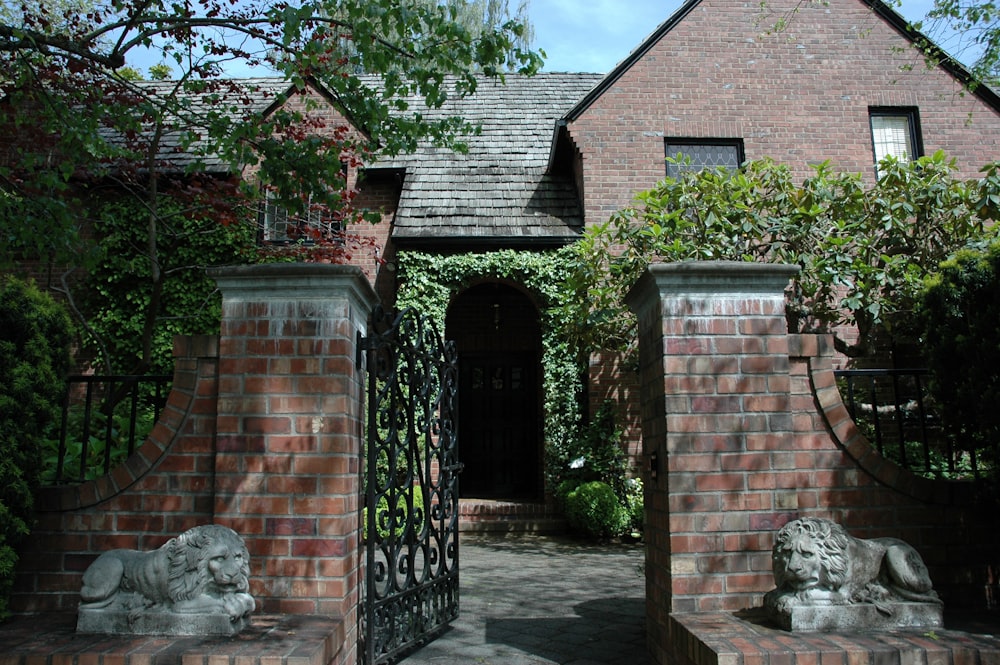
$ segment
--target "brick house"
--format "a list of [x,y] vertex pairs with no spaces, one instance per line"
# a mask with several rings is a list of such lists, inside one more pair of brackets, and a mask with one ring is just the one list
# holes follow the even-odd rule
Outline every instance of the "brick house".
[[[609,74],[543,73],[530,79],[508,74],[505,86],[483,83],[475,95],[426,112],[460,116],[483,127],[463,155],[423,145],[414,153],[377,162],[349,175],[361,192],[357,205],[382,211],[383,223],[354,230],[373,237],[381,254],[356,256],[384,303],[395,302],[401,261],[409,251],[455,256],[503,251],[548,252],[573,242],[587,225],[599,223],[667,174],[666,156],[685,154],[697,165],[737,165],[746,160],[770,157],[806,176],[810,165],[829,159],[835,168],[874,178],[877,156],[911,157],[941,149],[958,160],[962,175],[973,178],[982,164],[996,158],[1000,140],[1000,98],[985,86],[968,93],[964,69],[948,59],[930,68],[912,44],[920,39],[900,16],[877,0],[838,0],[800,6],[785,31],[768,32],[775,18],[762,15],[758,3],[688,0]],[[544,407],[543,337],[540,294],[511,276],[476,274],[449,296],[446,335],[457,342],[464,371],[461,380],[465,497],[533,503],[543,499]],[[603,371],[617,359],[594,358],[587,393],[591,407],[610,397],[627,406],[633,400],[629,370]],[[272,102],[282,84],[260,81],[262,109]],[[264,215],[265,234],[280,235],[280,213]],[[347,121],[329,98],[323,109],[333,124]],[[628,438],[629,453],[639,455],[637,428]],[[778,2],[769,7],[780,16]]]
[[[691,0],[607,76],[549,73],[526,79],[509,75],[506,86],[483,85],[474,97],[450,102],[440,113],[456,114],[483,125],[464,155],[423,147],[412,154],[368,165],[357,174],[362,201],[383,211],[384,222],[356,230],[375,236],[382,255],[357,257],[382,300],[390,304],[408,286],[398,280],[412,251],[460,257],[520,251],[546,257],[665,175],[664,155],[686,151],[697,164],[734,164],[768,155],[806,174],[810,162],[830,159],[838,169],[860,171],[872,179],[884,138],[903,137],[902,156],[941,148],[956,157],[968,177],[995,155],[1000,133],[1000,100],[986,88],[963,96],[962,71],[949,63],[925,70],[902,20],[883,6],[859,0],[803,5],[786,34],[764,35],[756,8],[713,0]],[[220,344],[208,337],[179,342],[180,381],[170,423],[161,423],[137,457],[102,480],[51,494],[37,544],[63,554],[38,558],[36,576],[46,595],[28,597],[23,607],[72,606],[82,565],[110,541],[130,548],[175,532],[195,519],[219,519],[252,536],[266,558],[262,595],[267,611],[349,613],[351,567],[357,524],[357,452],[329,454],[348,429],[360,431],[351,400],[346,418],[332,406],[317,419],[302,417],[296,376],[261,377],[259,367],[312,365],[301,381],[333,390],[360,390],[354,345],[362,322],[350,320],[333,340],[313,319],[287,329],[271,325],[270,305],[233,299],[246,312]],[[985,562],[993,543],[950,511],[963,500],[936,503],[943,486],[902,473],[876,454],[845,413],[831,371],[814,369],[831,354],[817,340],[785,340],[781,285],[767,292],[763,314],[721,304],[729,319],[747,318],[745,337],[769,354],[745,353],[765,387],[752,400],[758,426],[749,433],[734,426],[743,413],[704,414],[686,405],[734,402],[743,398],[733,386],[707,397],[659,369],[649,419],[662,436],[628,441],[633,457],[645,456],[649,598],[649,635],[661,649],[670,641],[668,612],[736,610],[770,587],[768,532],[794,514],[834,511],[881,536],[889,526],[908,525],[905,540],[932,548],[930,560],[940,568],[955,560]],[[460,379],[463,512],[466,520],[542,515],[546,375],[542,289],[514,273],[481,271],[448,279],[446,335],[456,341],[464,371]],[[326,372],[326,363],[270,362],[260,348],[281,349],[279,329],[301,332],[295,347],[339,349],[329,359],[342,373]],[[611,396],[630,402],[628,370],[606,373],[599,358],[591,363],[590,400]],[[669,457],[664,413],[669,400],[677,430],[700,446]],[[649,316],[654,359],[665,349],[663,321]],[[711,291],[721,301],[742,299],[741,286]],[[234,336],[250,327],[260,333],[252,349]],[[281,405],[263,418],[252,410],[272,398]],[[671,334],[684,337],[686,317],[673,317]],[[302,578],[301,591],[284,584],[286,574]],[[743,367],[743,358],[726,356],[720,362]],[[284,306],[285,288],[267,295]],[[166,464],[158,455],[179,440]],[[970,577],[951,582],[953,588],[978,582]],[[901,498],[894,485],[915,485]]]
[[[997,156],[1000,145],[1000,98],[986,87],[966,91],[967,72],[948,58],[932,68],[912,45],[921,39],[896,12],[875,0],[839,0],[800,6],[784,32],[767,31],[782,9],[771,4],[775,16],[764,16],[756,3],[689,0],[607,75],[543,74],[532,79],[509,77],[505,88],[487,88],[447,109],[483,124],[483,134],[472,141],[467,156],[426,151],[376,167],[398,169],[402,184],[386,254],[391,270],[395,252],[413,250],[442,253],[487,252],[503,247],[541,251],[572,241],[584,226],[601,222],[668,173],[664,157],[685,154],[697,165],[738,165],[741,161],[770,157],[806,177],[812,165],[829,159],[834,168],[876,178],[876,161],[887,153],[906,158],[941,150],[956,158],[963,177],[975,177],[980,167]],[[507,376],[537,362],[540,350],[531,293],[522,286],[497,277],[454,294],[449,310],[449,337],[456,339],[467,363]],[[504,399],[489,407],[477,403],[463,415],[470,481],[464,486],[467,496],[540,499],[538,482],[516,487],[487,479],[475,480],[475,465],[505,465],[503,445],[476,452],[468,450],[480,440],[471,431],[500,431],[517,416],[543,417],[529,402]],[[625,404],[635,400],[627,370],[605,372],[617,359],[593,359],[588,390],[591,409],[607,397]],[[541,426],[523,422],[523,430],[513,433],[522,474],[527,460],[540,459]],[[379,283],[380,293],[391,300],[391,278]],[[628,437],[629,452],[638,452],[637,435]],[[541,392],[538,370],[527,374]],[[497,311],[504,327],[490,325]],[[462,385],[465,404],[472,386]]]

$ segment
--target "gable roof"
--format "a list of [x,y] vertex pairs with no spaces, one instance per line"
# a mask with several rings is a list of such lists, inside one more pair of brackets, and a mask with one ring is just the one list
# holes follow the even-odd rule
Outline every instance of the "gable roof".
[[[237,79],[219,79],[208,82],[203,93],[177,92],[178,81],[141,81],[134,84],[141,87],[150,100],[176,95],[181,101],[181,114],[173,113],[167,119],[169,126],[159,139],[158,158],[161,162],[180,171],[196,165],[206,173],[225,173],[231,171],[233,166],[206,148],[205,143],[197,140],[186,145],[188,127],[201,125],[184,123],[184,114],[191,114],[204,120],[214,113],[236,121],[250,117],[266,117],[285,101],[300,91],[289,81],[275,76]],[[333,97],[321,86],[311,81],[307,81],[308,88],[330,103],[335,104]]]
[[[867,5],[881,18],[918,49],[920,44],[926,44],[928,53],[941,67],[992,108],[1000,112],[1000,96],[984,84],[978,84],[969,71],[960,63],[938,47],[925,35],[912,27],[910,23],[898,13],[880,0],[857,0]],[[581,115],[614,84],[627,71],[639,60],[643,58],[656,44],[702,2],[702,0],[687,0],[678,10],[659,26],[637,47],[569,110],[561,119],[565,122],[571,122]]]
[[[509,73],[504,84],[482,80],[475,94],[462,98],[453,93],[441,108],[428,108],[417,98],[408,99],[411,113],[419,113],[430,121],[456,116],[482,128],[479,134],[461,137],[468,149],[464,154],[422,142],[414,153],[385,158],[368,166],[368,170],[391,169],[405,173],[392,238],[405,243],[455,243],[483,245],[565,244],[578,238],[584,224],[580,198],[571,174],[547,173],[550,148],[557,120],[602,78],[599,74],[543,73],[528,77]],[[235,116],[248,113],[265,115],[295,90],[280,77],[229,80],[234,89],[244,91],[241,102],[220,101],[211,94],[187,96],[193,113],[213,111]],[[168,131],[161,140],[160,159],[179,169],[197,164],[207,172],[225,172],[230,165],[212,154],[196,157],[198,144],[183,150],[183,131]],[[175,82],[150,82],[143,85],[167,95]],[[310,86],[334,106],[340,105],[319,86]],[[365,85],[377,87],[378,77],[364,76]]]
[[541,73],[531,77],[507,74],[505,84],[482,81],[475,94],[464,98],[451,97],[441,109],[420,109],[427,118],[457,116],[482,127],[479,135],[462,137],[469,150],[465,154],[422,144],[415,153],[380,161],[376,167],[406,169],[392,238],[408,244],[432,243],[521,244],[564,244],[577,238],[584,224],[580,200],[572,174],[547,173],[550,148],[557,120],[602,78],[599,74],[567,73]]

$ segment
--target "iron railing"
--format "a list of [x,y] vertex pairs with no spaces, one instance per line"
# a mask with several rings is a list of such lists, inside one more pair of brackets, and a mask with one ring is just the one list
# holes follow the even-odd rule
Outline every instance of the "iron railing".
[[42,479],[46,485],[82,482],[108,474],[114,466],[126,459],[145,438],[157,421],[169,394],[170,375],[78,375],[68,377],[58,429],[45,443]]
[[835,371],[843,400],[850,414],[859,428],[869,439],[881,455],[918,474],[938,478],[979,478],[980,465],[975,451],[958,449],[942,429],[936,407],[927,390],[929,371],[924,369],[852,369]]

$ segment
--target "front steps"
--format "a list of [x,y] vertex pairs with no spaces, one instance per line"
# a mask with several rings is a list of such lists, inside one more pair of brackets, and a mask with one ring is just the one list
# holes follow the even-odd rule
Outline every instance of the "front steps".
[[459,528],[462,533],[526,533],[541,534],[562,533],[567,530],[566,521],[553,505],[539,502],[502,501],[485,499],[464,498],[459,500]]

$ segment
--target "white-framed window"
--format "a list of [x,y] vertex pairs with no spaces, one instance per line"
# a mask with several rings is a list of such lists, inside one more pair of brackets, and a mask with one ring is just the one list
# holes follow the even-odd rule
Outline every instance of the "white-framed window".
[[665,143],[665,157],[676,159],[676,162],[667,161],[667,176],[675,178],[683,171],[700,171],[706,168],[724,167],[738,169],[745,159],[742,139],[726,138],[705,139],[701,138],[666,138]]
[[305,201],[303,211],[294,214],[277,202],[271,192],[266,192],[261,214],[262,240],[266,243],[312,242],[318,239],[317,237],[330,239],[334,238],[341,229],[341,223],[330,219],[328,211],[320,206],[314,206],[310,200]]
[[913,108],[871,107],[869,111],[874,160],[877,174],[879,163],[885,158],[891,156],[901,162],[909,162],[921,156],[922,149],[920,137],[919,121],[917,110]]

